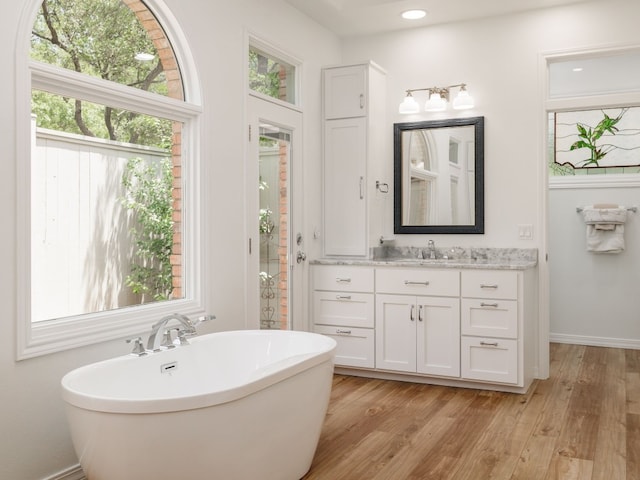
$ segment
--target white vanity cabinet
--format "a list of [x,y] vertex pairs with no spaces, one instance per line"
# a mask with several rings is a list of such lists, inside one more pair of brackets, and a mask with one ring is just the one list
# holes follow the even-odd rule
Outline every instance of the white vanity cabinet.
[[313,331],[335,338],[337,344],[335,362],[336,366],[344,366],[370,368],[375,367],[374,345],[374,269],[370,267],[341,266],[337,265],[325,266],[318,265],[312,268],[312,283],[313,287],[312,304]]
[[462,379],[518,384],[523,382],[523,316],[522,273],[517,271],[468,270],[461,272],[461,334],[461,353]]
[[371,171],[378,162],[377,157],[385,154],[384,110],[385,72],[372,62],[363,64],[323,68],[323,75],[323,187],[323,247],[325,256],[343,256],[364,257],[368,255],[369,245],[368,198],[375,192],[375,180]]
[[534,268],[512,269],[507,268],[425,267],[382,264],[364,261],[342,266],[329,259],[327,263],[312,265],[313,330],[330,336],[338,342],[336,364],[337,372],[355,375],[524,393],[535,376],[537,337],[537,274]]
[[412,269],[376,269],[376,368],[379,369],[451,377],[460,377],[460,331],[459,272],[454,270]]

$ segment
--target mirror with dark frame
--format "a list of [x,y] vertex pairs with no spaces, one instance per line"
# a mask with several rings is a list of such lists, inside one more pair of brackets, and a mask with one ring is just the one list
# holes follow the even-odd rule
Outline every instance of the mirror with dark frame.
[[394,123],[394,234],[484,234],[484,116],[402,123]]

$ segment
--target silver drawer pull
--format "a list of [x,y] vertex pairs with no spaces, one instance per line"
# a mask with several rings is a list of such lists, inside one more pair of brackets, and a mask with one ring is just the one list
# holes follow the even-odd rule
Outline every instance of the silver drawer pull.
[[423,285],[427,286],[429,285],[429,281],[421,281],[423,282],[417,281],[413,281],[405,280],[404,283],[406,285]]
[[496,347],[498,346],[498,342],[490,342],[480,341],[480,345],[483,346],[489,346]]
[[352,333],[351,330],[348,330],[336,329],[336,334],[349,335]]
[[489,303],[481,302],[480,305],[482,307],[492,307],[496,308],[498,307],[498,303]]
[[349,295],[336,295],[336,299],[341,300],[351,300],[352,297]]
[[337,279],[336,277],[336,282],[339,283],[349,283],[351,282],[351,278],[342,278],[338,277]]
[[421,323],[423,320],[423,305],[419,305],[418,314],[418,319]]
[[415,321],[415,305],[413,305],[411,306],[410,315],[410,319],[411,321]]
[[480,287],[482,289],[496,289],[498,288],[498,284],[481,284]]

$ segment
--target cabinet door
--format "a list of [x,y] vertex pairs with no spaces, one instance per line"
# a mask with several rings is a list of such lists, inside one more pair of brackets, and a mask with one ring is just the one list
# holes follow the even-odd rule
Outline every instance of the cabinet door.
[[388,295],[376,295],[376,368],[381,369],[410,372],[416,372],[416,343],[415,339],[416,331],[417,308],[415,304],[415,297]]
[[323,186],[324,220],[324,240],[325,255],[367,256],[367,211],[365,199],[366,187],[366,126],[364,117],[344,120],[333,120],[325,122],[325,132]]
[[418,297],[417,306],[417,372],[427,374],[454,377],[460,377],[460,304],[458,298],[431,297]]
[[363,65],[324,69],[324,111],[325,119],[331,119],[355,117],[361,117],[367,115],[367,66]]

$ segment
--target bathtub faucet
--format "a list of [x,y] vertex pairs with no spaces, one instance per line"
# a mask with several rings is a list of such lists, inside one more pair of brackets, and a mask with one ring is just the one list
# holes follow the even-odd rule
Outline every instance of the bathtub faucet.
[[[197,334],[196,325],[205,321],[216,318],[212,315],[200,317],[194,322],[185,315],[177,313],[173,313],[162,318],[152,326],[152,329],[147,342],[147,351],[156,352],[161,350],[161,346],[158,343],[158,339],[166,334],[170,334],[170,330],[165,328],[170,321],[176,320],[181,324],[177,329],[177,335],[180,340],[180,344],[183,345],[188,344],[186,338]],[[161,335],[157,334],[161,331]]]

